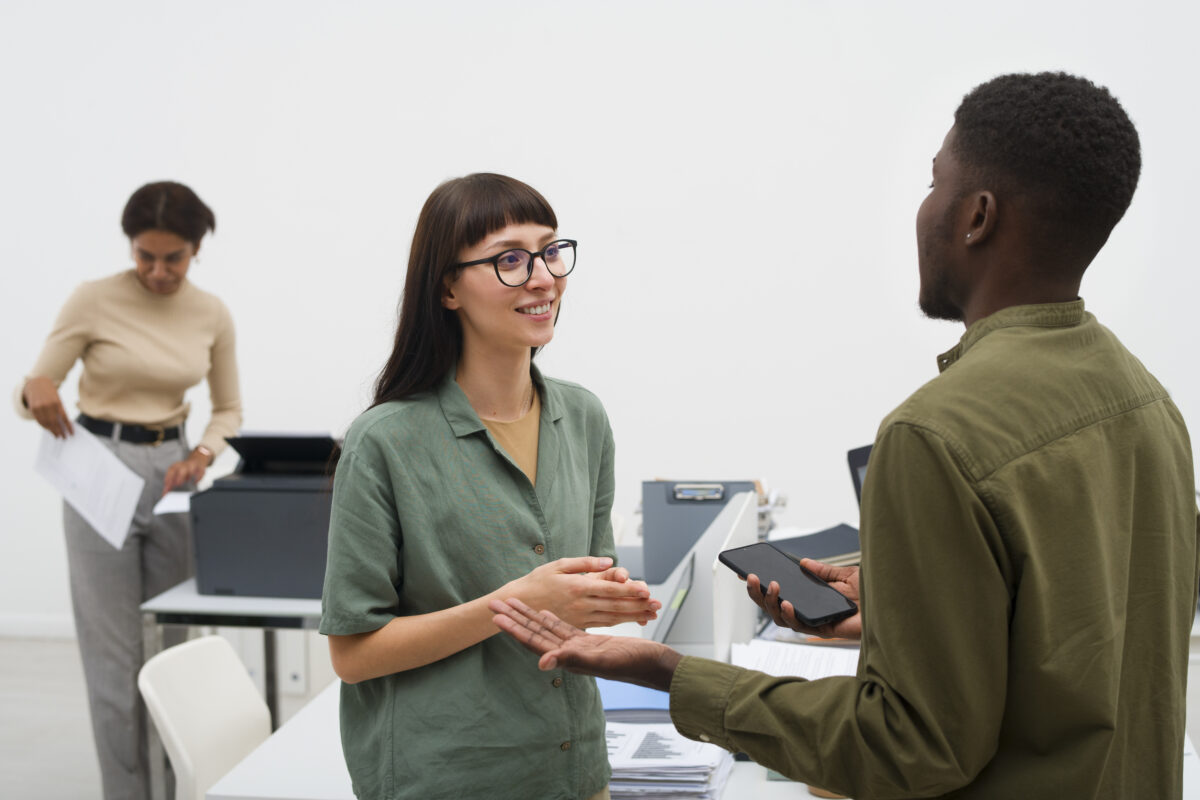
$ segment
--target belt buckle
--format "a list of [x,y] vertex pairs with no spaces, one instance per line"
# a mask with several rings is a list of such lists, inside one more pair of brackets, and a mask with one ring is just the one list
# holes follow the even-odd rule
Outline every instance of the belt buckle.
[[165,426],[144,426],[148,429],[157,432],[157,438],[150,445],[154,447],[158,447],[164,442],[165,432]]

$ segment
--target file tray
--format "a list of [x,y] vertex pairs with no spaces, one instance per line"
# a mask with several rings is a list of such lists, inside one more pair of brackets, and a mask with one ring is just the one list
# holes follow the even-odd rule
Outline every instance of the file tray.
[[642,487],[643,578],[649,584],[662,584],[732,497],[741,492],[757,492],[755,481],[693,481],[644,481]]

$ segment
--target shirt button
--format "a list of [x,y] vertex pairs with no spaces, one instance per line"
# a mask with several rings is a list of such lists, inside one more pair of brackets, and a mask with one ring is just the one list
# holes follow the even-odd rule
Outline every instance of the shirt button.
[[563,684],[563,680],[561,677],[557,677],[552,680],[552,686],[559,689]]
[[711,741],[709,736],[707,734],[701,733],[699,736],[700,740],[707,743]]
[[536,554],[540,555],[544,553],[545,549],[544,545],[540,544],[535,545],[533,549]]
[[563,751],[567,751],[571,748],[571,744],[568,740],[560,745],[560,749]]

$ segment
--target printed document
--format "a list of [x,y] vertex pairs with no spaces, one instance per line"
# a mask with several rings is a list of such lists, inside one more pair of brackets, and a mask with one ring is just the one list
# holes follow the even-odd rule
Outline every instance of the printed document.
[[613,800],[628,800],[645,797],[660,800],[683,800],[690,798],[713,800],[720,797],[733,763],[732,755],[717,745],[693,741],[684,737],[670,724],[631,724],[609,721],[605,729],[612,774],[610,789]]
[[121,548],[128,533],[145,481],[126,466],[90,432],[76,424],[74,434],[63,440],[43,430],[34,467],[97,532],[117,549]]

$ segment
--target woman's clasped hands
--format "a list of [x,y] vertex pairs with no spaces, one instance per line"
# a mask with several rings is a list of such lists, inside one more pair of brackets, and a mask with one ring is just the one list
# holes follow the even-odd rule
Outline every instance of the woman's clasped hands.
[[649,588],[643,581],[631,580],[626,569],[612,566],[613,560],[607,557],[586,556],[560,559],[540,566],[524,576],[504,586],[498,593],[502,600],[515,597],[534,608],[550,610],[559,618],[579,628],[610,626],[626,622],[645,623],[656,618],[662,603],[651,598]]

